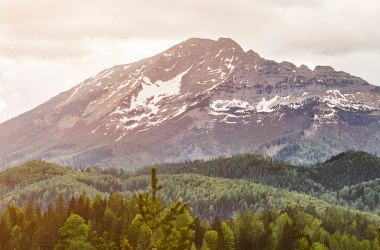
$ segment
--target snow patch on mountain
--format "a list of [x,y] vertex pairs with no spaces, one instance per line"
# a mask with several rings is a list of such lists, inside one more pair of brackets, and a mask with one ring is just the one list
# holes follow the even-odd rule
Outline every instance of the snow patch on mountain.
[[264,96],[262,100],[258,103],[256,108],[257,112],[264,112],[269,113],[267,112],[271,112],[275,111],[272,109],[277,103],[276,101],[278,97],[277,95],[271,99],[267,100],[266,99]]
[[186,104],[183,106],[175,112],[172,116],[173,117],[175,117],[185,112],[187,108],[187,104]]
[[[187,74],[191,67],[190,68],[168,81],[163,81],[159,80],[152,83],[150,79],[146,76],[142,77],[141,85],[142,89],[138,92],[137,96],[132,97],[132,99],[129,105],[129,108],[121,109],[119,107],[112,113],[109,115],[118,114],[124,114],[130,111],[135,110],[138,108],[147,108],[151,110],[153,114],[157,113],[159,109],[158,102],[166,98],[169,98],[179,94],[180,93],[182,77]],[[146,117],[151,114],[146,114],[136,118]]]
[[255,108],[247,102],[245,101],[234,99],[232,100],[214,100],[210,105],[210,107],[213,111],[218,112],[225,112],[230,110],[234,108],[237,109],[249,110],[253,110]]
[[345,95],[341,94],[340,90],[334,89],[336,90],[329,90],[325,92],[329,95],[323,96],[320,99],[324,102],[331,108],[354,109],[355,110],[375,110],[375,108],[365,104],[362,102],[357,102],[348,100]]
[[338,123],[337,120],[336,111],[333,109],[329,109],[331,110],[326,110],[324,111],[320,114],[314,114],[313,120],[321,124],[324,123],[326,124],[331,123]]
[[160,103],[163,99],[172,98],[180,94],[183,76],[185,76],[191,68],[190,66],[188,69],[174,77],[170,80],[166,81],[159,80],[155,82],[151,82],[150,78],[144,75],[141,80],[141,90],[136,94],[138,95],[132,97],[128,108],[121,108],[118,106],[116,110],[109,115],[110,116],[117,115],[119,122],[119,126],[116,127],[122,131],[120,136],[115,140],[118,141],[128,134],[128,131],[141,126],[149,127],[151,126],[155,126],[169,119],[176,117],[186,111],[187,105],[185,105],[180,108],[174,113],[170,115],[161,117],[156,115],[165,111]]
[[156,105],[160,101],[165,98],[171,97],[180,93],[182,77],[187,73],[189,69],[174,78],[166,82],[160,80],[154,83],[152,83],[148,77],[143,77],[143,81],[141,85],[142,89],[138,94],[138,96],[133,99],[130,105],[130,108],[133,109],[137,108],[139,106],[144,106],[148,107],[152,105]]
[[233,64],[234,58],[235,57],[230,57],[232,58],[228,58],[224,60],[225,64],[225,65],[229,70],[230,72],[237,66]]

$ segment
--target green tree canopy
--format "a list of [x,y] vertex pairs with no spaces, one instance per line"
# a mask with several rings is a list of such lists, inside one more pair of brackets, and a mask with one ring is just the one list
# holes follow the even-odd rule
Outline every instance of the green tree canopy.
[[67,220],[64,225],[59,231],[59,237],[60,239],[58,243],[55,247],[55,250],[88,250],[93,248],[88,240],[89,230],[89,226],[84,222],[83,218],[76,214],[72,214]]

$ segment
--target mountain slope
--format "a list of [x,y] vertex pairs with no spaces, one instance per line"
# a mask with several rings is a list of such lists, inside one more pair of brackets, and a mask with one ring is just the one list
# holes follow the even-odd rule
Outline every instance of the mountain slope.
[[[306,210],[311,209],[320,216],[324,217],[329,209],[335,209],[353,216],[363,216],[370,220],[380,220],[376,214],[341,207],[311,196],[278,188],[268,185],[258,184],[248,180],[223,178],[198,174],[177,173],[175,174],[159,174],[160,181],[165,187],[163,191],[163,198],[168,202],[179,199],[189,201],[195,214],[199,214],[203,217],[212,218],[216,213],[223,218],[230,218],[236,211],[283,209],[291,207],[299,207]],[[49,204],[55,201],[56,197],[62,193],[67,200],[72,196],[78,197],[83,192],[90,196],[98,194],[107,195],[114,191],[121,192],[128,195],[148,188],[150,184],[150,174],[146,175],[141,172],[129,173],[119,169],[112,169],[102,170],[98,168],[90,168],[82,172],[71,168],[64,168],[58,165],[40,161],[32,161],[18,167],[12,168],[0,173],[0,210],[10,203],[14,203],[20,206],[27,201],[32,201],[46,210]],[[212,205],[217,211],[210,209]],[[180,163],[176,167],[181,168]],[[164,171],[160,168],[159,173]]]
[[[255,183],[259,186],[271,187],[281,190],[293,191],[325,200],[333,205],[342,205],[379,214],[380,208],[380,202],[378,198],[379,183],[380,177],[379,168],[380,158],[361,152],[348,151],[333,157],[324,163],[308,168],[286,164],[282,162],[260,156],[247,154],[243,155],[237,155],[227,158],[219,158],[208,161],[199,160],[190,162],[167,164],[163,164],[156,166],[158,173],[164,176],[165,182],[170,183],[176,178],[176,185],[169,185],[167,194],[181,196],[181,191],[196,202],[191,195],[192,186],[198,186],[199,176],[203,176],[203,182],[207,183],[207,178],[214,180],[221,179],[231,183]],[[61,192],[66,195],[84,192],[89,195],[93,195],[99,192],[103,193],[120,192],[129,192],[146,188],[149,184],[150,166],[133,171],[111,168],[103,170],[97,167],[89,168],[83,171],[77,171],[71,168],[41,161],[30,161],[18,167],[8,169],[0,173],[0,207],[13,201],[20,205],[25,201],[29,199],[37,202],[45,207]],[[172,187],[178,189],[177,185],[181,186],[182,191],[172,190]],[[186,178],[195,180],[189,182],[184,186]],[[213,190],[209,186],[206,190]]]
[[295,163],[310,164],[350,148],[359,149],[380,155],[380,109],[379,89],[361,79],[325,66],[318,66],[313,70],[287,62],[279,63],[264,59],[251,50],[246,52],[231,39],[222,38],[217,41],[193,38],[172,47],[164,52],[132,64],[119,65],[103,71],[30,111],[0,125],[0,166],[15,165],[31,159],[41,159],[78,166],[92,165],[134,167],[159,162],[171,162],[248,152],[270,155]]
[[[344,187],[358,184],[378,178],[380,178],[380,157],[363,152],[350,150],[334,156],[323,163],[319,163],[310,167],[302,167],[292,165],[266,157],[251,154],[237,155],[228,158],[222,157],[207,161],[191,161],[183,163],[171,164],[162,164],[157,166],[160,173],[169,174],[190,173],[216,177],[220,177],[232,179],[243,179],[280,188],[290,189],[289,190],[311,194],[320,194],[328,190],[332,191],[336,191]],[[144,167],[135,172],[139,175],[148,175],[151,167]]]
[[351,186],[366,181],[372,180],[380,177],[380,158],[363,152],[358,152],[348,151],[332,157],[322,164],[309,169],[310,178],[320,183],[325,187],[329,189],[335,190],[343,188],[345,186]]

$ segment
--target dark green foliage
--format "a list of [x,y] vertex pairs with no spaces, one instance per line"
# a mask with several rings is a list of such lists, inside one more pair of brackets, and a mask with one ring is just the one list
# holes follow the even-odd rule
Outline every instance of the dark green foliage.
[[372,180],[376,178],[380,178],[380,158],[363,152],[347,151],[331,158],[324,163],[316,166],[310,169],[309,174],[310,178],[327,188],[333,190],[337,190],[347,186],[354,185],[365,181]]
[[[206,161],[198,161],[176,164],[165,164],[158,166],[161,182],[165,187],[162,191],[154,172],[151,177],[147,169],[130,172],[114,169],[103,170],[97,167],[79,171],[40,161],[34,161],[0,173],[0,249],[52,249],[58,244],[67,244],[72,241],[82,248],[92,247],[96,249],[148,249],[154,246],[158,249],[222,249],[329,249],[376,249],[377,226],[380,222],[379,213],[380,178],[378,179],[379,158],[360,152],[348,151],[314,167],[308,168],[292,166],[281,162],[255,155],[243,155]],[[74,213],[84,221],[76,220],[77,224],[87,232],[87,236],[72,240],[60,231]]]
[[[321,194],[328,190],[337,190],[341,188],[377,178],[380,178],[380,158],[364,152],[347,151],[330,158],[325,162],[309,168],[293,166],[282,162],[261,156],[248,154],[242,155],[238,155],[227,158],[222,157],[211,161],[196,161],[174,164],[164,164],[158,167],[161,174],[195,173],[208,176],[229,178],[230,179],[243,179],[276,187],[312,194]],[[148,168],[137,171],[136,175],[148,174]]]
[[[151,249],[152,227],[156,230],[154,238],[158,249],[189,249],[189,241],[199,249],[294,249],[307,243],[314,244],[315,249],[324,245],[333,249],[341,249],[334,247],[342,245],[353,246],[345,249],[376,249],[376,225],[379,221],[368,220],[366,215],[337,207],[329,207],[326,203],[313,201],[312,205],[322,210],[320,214],[296,204],[293,208],[287,208],[280,210],[272,210],[265,212],[248,212],[242,215],[236,215],[233,219],[226,222],[217,217],[212,221],[210,227],[207,223],[196,221],[176,204],[169,209],[160,209],[163,216],[158,217],[156,223],[151,220],[152,210],[152,196],[146,202],[142,202],[138,196],[128,198],[114,192],[107,200],[98,195],[91,198],[81,194],[72,204],[72,213],[66,221],[57,220],[60,214],[65,214],[66,204],[61,204],[62,196],[57,197],[56,205],[51,207],[41,215],[37,207],[27,202],[24,210],[12,205],[7,206],[0,218],[0,239],[1,249],[62,249],[120,249]],[[89,219],[85,220],[74,212],[81,211],[79,199],[89,202]],[[164,204],[158,199],[158,204]],[[195,234],[192,230],[194,224]],[[186,246],[180,244],[186,242]]]
[[[228,158],[220,158],[209,161],[197,161],[174,164],[164,164],[157,167],[161,174],[176,174],[191,173],[215,177],[221,177],[231,179],[242,179],[275,187],[304,193],[317,197],[328,195],[324,199],[335,204],[340,204],[362,210],[375,211],[377,207],[378,199],[372,194],[366,197],[362,197],[365,192],[358,191],[351,200],[343,200],[339,195],[339,190],[345,186],[358,185],[362,182],[380,178],[380,158],[361,152],[347,151],[323,163],[310,168],[292,166],[272,159],[254,155],[239,155]],[[104,170],[95,167],[80,171],[62,167],[41,161],[32,161],[19,167],[8,169],[0,174],[0,207],[13,202],[20,206],[27,200],[32,200],[46,210],[48,202],[53,202],[61,192],[67,200],[73,195],[78,198],[77,189],[91,196],[99,192],[108,194],[114,192],[125,192],[132,186],[137,189],[142,189],[146,187],[146,180],[139,176],[149,175],[150,167],[133,172],[127,172],[123,170],[111,169]],[[357,200],[362,198],[363,207],[359,200],[355,204],[350,201],[353,199]],[[332,194],[329,190],[336,192]]]
[[[173,164],[165,164],[158,166],[159,172],[162,174],[168,174],[191,173],[216,177],[222,177],[232,179],[246,179],[254,182],[297,191],[301,191],[307,193],[323,192],[323,187],[319,184],[311,179],[307,178],[307,174],[306,169],[290,165],[273,159],[251,154],[245,154],[243,155],[238,155],[227,158],[222,157],[209,161],[203,161],[201,160],[189,162]],[[143,175],[149,174],[149,169],[145,168],[137,171],[135,175]]]

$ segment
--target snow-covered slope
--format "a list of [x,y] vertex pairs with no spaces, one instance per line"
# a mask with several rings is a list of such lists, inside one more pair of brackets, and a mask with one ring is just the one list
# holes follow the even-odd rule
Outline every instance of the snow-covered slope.
[[[114,165],[132,167],[154,162],[183,160],[246,152],[253,152],[278,156],[282,159],[307,163],[322,159],[348,147],[358,148],[379,154],[379,111],[380,101],[378,88],[361,79],[325,66],[317,66],[313,71],[303,65],[298,67],[288,62],[279,63],[264,59],[251,50],[246,52],[231,39],[222,38],[216,41],[192,38],[159,54],[132,64],[120,65],[105,70],[32,110],[0,125],[0,162],[4,166],[35,158],[83,166],[96,164],[106,166]],[[306,157],[307,150],[318,152],[318,156]],[[339,143],[344,138],[348,143]],[[332,150],[335,144],[340,146]]]

